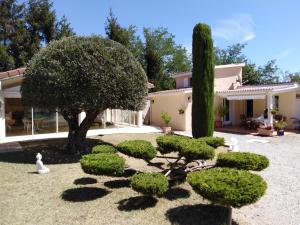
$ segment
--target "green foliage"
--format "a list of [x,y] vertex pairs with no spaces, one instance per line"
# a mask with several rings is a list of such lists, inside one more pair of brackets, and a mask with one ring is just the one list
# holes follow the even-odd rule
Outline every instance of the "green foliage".
[[158,149],[161,154],[167,154],[173,152],[179,152],[182,148],[181,149],[181,144],[182,140],[190,139],[190,138],[182,136],[174,135],[163,135],[158,137],[157,137],[156,141],[158,146]]
[[213,46],[213,42],[211,34],[211,30],[209,26],[205,24],[198,24],[194,27],[193,34],[193,69],[192,73],[193,87],[192,99],[193,97],[192,114],[192,129],[193,137],[196,138],[208,136],[212,136],[214,128],[214,112],[213,108],[214,96],[214,65]]
[[165,112],[161,112],[161,117],[166,125],[167,127],[170,122],[172,118],[170,115]]
[[72,109],[83,110],[115,108],[133,110],[137,110],[142,108],[144,104],[144,99],[147,94],[147,78],[141,66],[127,49],[118,43],[95,36],[89,37],[79,37],[74,36],[51,42],[34,56],[30,62],[27,68],[21,90],[23,101],[25,105],[44,108],[58,108],[61,110],[67,110]]
[[228,113],[228,111],[227,107],[222,104],[220,104],[215,110],[215,114],[217,114],[220,120],[221,119]]
[[141,193],[145,195],[155,195],[160,196],[165,193],[168,189],[169,183],[168,184],[168,180],[163,174],[155,173],[137,173],[130,178],[131,186],[134,190]]
[[0,45],[0,71],[3,71],[12,70],[10,69],[14,68],[14,61],[13,57],[12,57],[8,54],[7,47],[2,45]]
[[[55,10],[53,10],[53,3],[48,0],[35,0],[23,1],[24,3],[14,0],[2,0],[0,3],[0,43],[8,49],[9,56],[13,58],[14,64],[14,68],[24,66],[31,58],[44,44],[49,42],[54,39],[57,39],[73,34],[71,27],[64,16],[59,22],[56,16]],[[1,69],[6,71],[7,68]]]
[[279,129],[280,129],[280,130],[285,128],[287,125],[287,123],[282,119],[283,120],[275,121],[275,122],[274,126]]
[[228,153],[220,153],[218,156],[217,162],[217,166],[224,167],[229,167],[238,169],[249,170],[260,171],[268,167],[269,165],[269,159],[264,156],[253,153],[243,152],[232,152]]
[[210,201],[226,206],[231,206],[237,208],[239,208],[245,205],[251,204],[255,202],[264,195],[267,188],[267,184],[259,175],[253,174],[247,171],[227,168],[212,168],[214,169],[203,170],[195,172],[189,173],[187,177],[188,183],[193,187],[194,191]]
[[131,141],[126,141],[122,142],[119,144],[117,146],[118,151],[119,151],[129,156],[131,156],[137,158],[146,160],[150,160],[154,158],[156,156],[157,152],[153,145],[152,146],[151,142],[142,140],[129,140]]
[[210,146],[214,148],[219,148],[217,147],[221,146],[225,144],[225,142],[224,138],[220,137],[202,137],[204,138],[200,138],[197,140],[201,140],[203,141]]
[[214,158],[215,153],[214,148],[206,144],[205,142],[198,139],[185,139],[187,140],[182,140],[179,145],[180,145],[179,155],[185,157],[187,161],[202,159],[205,160]]
[[104,153],[115,153],[117,152],[115,147],[111,145],[97,145],[92,148],[92,152],[93,154]]
[[106,153],[103,153],[99,154],[92,154],[84,155],[80,161],[81,167],[85,173],[96,175],[98,175],[119,176],[123,174],[125,166],[125,161],[122,157],[117,154]]

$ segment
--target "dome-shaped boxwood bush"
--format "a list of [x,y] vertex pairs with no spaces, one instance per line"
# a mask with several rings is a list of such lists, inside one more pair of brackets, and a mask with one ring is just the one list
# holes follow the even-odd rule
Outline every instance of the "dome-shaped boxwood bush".
[[81,166],[84,172],[90,174],[97,175],[101,175],[118,176],[123,174],[125,166],[125,161],[122,157],[117,154],[107,153],[103,153],[99,154],[92,154],[84,155],[80,161]]
[[269,159],[264,156],[253,153],[243,152],[232,152],[228,153],[220,153],[218,156],[217,162],[217,166],[222,167],[229,167],[239,169],[249,170],[260,171],[268,167],[269,163]]
[[214,158],[215,153],[214,148],[208,145],[204,142],[197,139],[188,139],[190,140],[185,140],[180,142],[181,149],[179,152],[180,156],[184,156],[188,162],[189,161],[194,160],[201,159],[205,160]]
[[153,145],[148,141],[142,140],[131,140],[122,142],[121,143],[117,145],[118,152],[119,151],[129,156],[131,156],[137,158],[146,160],[150,160],[154,158],[156,156],[157,152],[157,151]]
[[201,140],[205,142],[210,146],[214,148],[219,148],[217,147],[221,146],[225,144],[225,142],[224,138],[220,137],[202,137],[204,138],[200,138],[197,140]]
[[156,140],[158,147],[159,152],[163,154],[165,154],[173,152],[177,152],[181,150],[181,143],[183,140],[187,140],[192,139],[187,137],[175,135],[162,135],[164,136],[159,136]]
[[194,191],[210,201],[226,206],[231,206],[237,208],[256,202],[259,198],[263,196],[266,190],[267,186],[266,182],[258,175],[249,172],[244,170],[240,170],[228,168],[212,168],[214,169],[203,170],[195,172],[189,173],[187,177],[188,183],[192,186]]
[[137,173],[130,178],[131,187],[136,191],[141,193],[145,195],[155,195],[160,196],[165,193],[168,189],[169,183],[168,184],[168,180],[163,174],[157,173]]
[[115,153],[117,152],[114,146],[110,145],[97,145],[92,148],[92,152],[93,154],[104,153]]

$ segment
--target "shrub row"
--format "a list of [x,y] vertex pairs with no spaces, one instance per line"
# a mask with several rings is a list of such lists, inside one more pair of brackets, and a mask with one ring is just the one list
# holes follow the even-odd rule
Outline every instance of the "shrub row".
[[221,204],[226,206],[231,205],[232,207],[239,208],[246,205],[256,202],[265,193],[267,186],[266,182],[258,175],[249,172],[244,170],[240,170],[228,168],[212,168],[214,169],[203,170],[195,172],[189,173],[187,177],[187,181],[193,188],[195,192],[199,194],[205,198],[210,200],[215,203]]
[[158,149],[161,154],[165,154],[173,152],[179,152],[181,149],[181,143],[183,140],[187,140],[192,139],[187,137],[175,135],[162,135],[164,136],[159,136],[156,140],[158,147]]
[[202,137],[204,138],[200,138],[197,140],[201,140],[205,142],[210,146],[214,148],[219,148],[217,147],[221,146],[225,144],[225,141],[223,137]]
[[229,153],[222,153],[218,155],[217,164],[217,166],[222,167],[229,167],[238,169],[251,170],[256,171],[260,171],[268,167],[269,163],[269,159],[264,156],[253,153],[243,152],[231,152]]
[[115,147],[111,145],[107,145],[103,144],[105,145],[97,145],[92,148],[92,154],[105,153],[115,153],[117,152]]
[[81,166],[84,172],[90,174],[97,175],[101,175],[118,176],[123,174],[125,166],[125,161],[122,157],[117,154],[107,153],[103,153],[99,154],[92,154],[84,155],[80,161]]
[[215,155],[214,148],[208,145],[204,142],[196,139],[191,139],[189,140],[185,140],[181,141],[181,148],[179,152],[179,155],[185,157],[187,161],[195,160],[200,159],[206,160],[208,159],[212,159],[214,156]]
[[150,160],[154,158],[156,156],[157,152],[156,148],[148,141],[140,140],[129,140],[131,141],[126,141],[122,142],[119,144],[117,146],[118,151],[119,151],[129,156],[131,156],[137,158],[146,160]]
[[145,195],[155,195],[160,196],[165,193],[168,189],[169,183],[168,185],[168,180],[163,174],[157,173],[137,173],[130,178],[131,186],[134,190],[141,193]]

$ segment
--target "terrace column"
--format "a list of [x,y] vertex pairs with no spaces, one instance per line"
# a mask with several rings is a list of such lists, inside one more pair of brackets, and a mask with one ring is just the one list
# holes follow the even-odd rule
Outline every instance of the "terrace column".
[[272,125],[273,127],[273,116],[271,112],[271,111],[273,108],[273,97],[272,93],[268,93],[267,96],[267,101],[268,117],[268,125]]
[[3,93],[0,89],[0,139],[4,139],[6,135],[5,118],[5,111],[4,98]]
[[138,111],[137,114],[137,125],[138,127],[142,127],[143,123],[143,111]]

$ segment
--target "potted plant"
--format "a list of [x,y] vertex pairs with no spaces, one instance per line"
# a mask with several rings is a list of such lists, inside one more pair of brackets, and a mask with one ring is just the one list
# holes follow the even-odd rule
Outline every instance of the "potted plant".
[[283,136],[284,134],[284,129],[287,125],[287,124],[283,119],[275,122],[275,126],[277,129],[277,135],[279,136]]
[[274,108],[272,110],[271,108],[271,113],[273,116],[277,114],[278,113],[278,109]]
[[171,133],[172,129],[169,125],[168,127],[168,125],[170,122],[172,118],[170,115],[165,112],[162,112],[161,115],[161,117],[165,124],[165,127],[162,127],[164,133]]
[[215,113],[218,117],[216,121],[215,122],[215,127],[217,128],[221,128],[223,125],[223,117],[226,116],[227,112],[228,114],[228,109],[224,106],[221,104],[216,108]]

